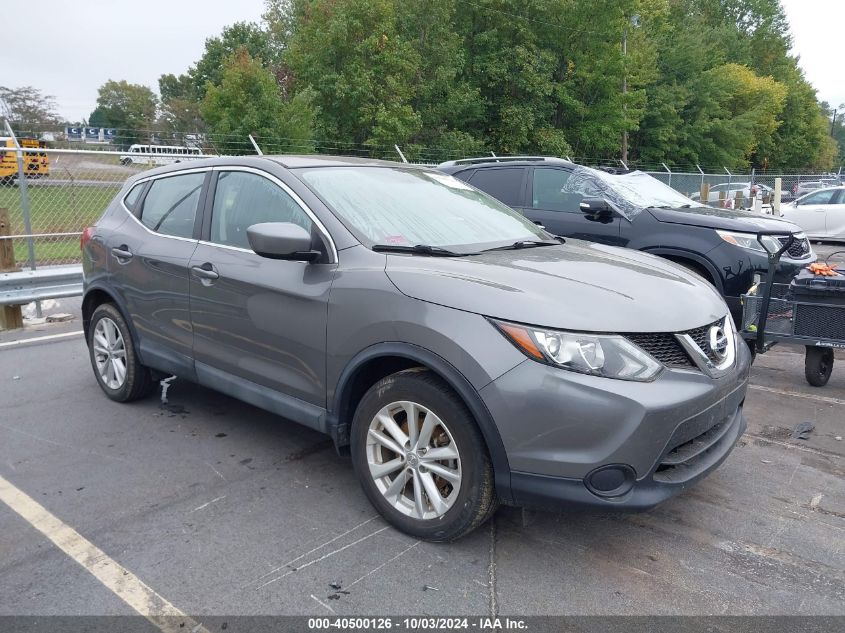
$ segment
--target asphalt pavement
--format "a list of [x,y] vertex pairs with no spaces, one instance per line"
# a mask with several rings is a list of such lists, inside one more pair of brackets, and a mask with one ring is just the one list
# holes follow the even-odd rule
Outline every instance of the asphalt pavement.
[[[845,393],[845,357],[839,353],[831,382],[819,390],[804,382],[802,350],[781,346],[756,360],[746,406],[749,429],[725,464],[694,488],[651,511],[632,515],[608,515],[569,511],[552,513],[501,508],[490,523],[455,544],[429,544],[404,535],[382,521],[361,492],[348,459],[337,456],[330,441],[311,430],[180,379],[170,386],[166,405],[158,395],[125,406],[106,399],[95,383],[77,319],[68,323],[30,327],[25,333],[0,333],[0,477],[102,552],[101,559],[120,566],[184,613],[199,615],[528,614],[845,615]],[[117,615],[134,613],[120,594],[86,570],[22,516],[0,500],[0,615]],[[809,421],[816,427],[805,441],[790,436],[794,426]],[[78,312],[78,300],[64,300],[52,310]]]

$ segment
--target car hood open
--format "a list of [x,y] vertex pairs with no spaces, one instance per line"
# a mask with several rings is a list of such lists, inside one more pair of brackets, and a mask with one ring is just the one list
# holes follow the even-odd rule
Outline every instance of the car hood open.
[[794,224],[785,220],[742,210],[724,209],[709,207],[694,207],[687,209],[651,208],[647,211],[656,219],[661,222],[726,230],[754,233],[764,230],[782,230],[786,232],[798,232],[802,230]]
[[498,251],[458,258],[409,256],[391,254],[387,256],[386,274],[402,293],[413,298],[501,319],[554,328],[595,332],[659,332],[682,331],[708,324],[724,316],[728,311],[723,300],[711,285],[698,276],[668,261],[641,252],[569,239],[565,245]]

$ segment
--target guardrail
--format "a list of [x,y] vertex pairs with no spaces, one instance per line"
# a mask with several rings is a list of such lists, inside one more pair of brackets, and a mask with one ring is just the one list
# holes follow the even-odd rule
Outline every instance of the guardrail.
[[77,296],[82,294],[82,265],[77,265],[40,268],[35,270],[0,273],[0,305],[21,305],[40,300]]

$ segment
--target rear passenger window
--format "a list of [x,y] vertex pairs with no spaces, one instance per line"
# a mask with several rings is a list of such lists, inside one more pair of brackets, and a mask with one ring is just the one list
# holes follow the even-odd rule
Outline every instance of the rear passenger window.
[[124,201],[125,206],[131,211],[135,211],[135,207],[146,183],[139,183],[132,188],[129,193],[125,196]]
[[311,232],[312,223],[309,217],[290,195],[275,183],[264,177],[253,173],[237,171],[219,173],[215,192],[212,216],[210,241],[214,243],[250,249],[247,234],[248,227],[258,223],[273,222],[284,222],[295,223]]
[[471,185],[491,195],[507,205],[514,207],[522,206],[522,188],[524,168],[493,168],[489,169],[478,169],[469,181]]
[[205,174],[201,172],[161,178],[154,180],[145,198],[141,215],[141,222],[151,230],[167,235],[188,238],[193,236],[196,214]]

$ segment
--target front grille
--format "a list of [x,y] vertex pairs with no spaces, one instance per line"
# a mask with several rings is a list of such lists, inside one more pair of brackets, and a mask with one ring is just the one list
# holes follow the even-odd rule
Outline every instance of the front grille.
[[[684,368],[697,367],[673,333],[638,333],[634,334],[625,334],[626,338],[645,351],[658,361],[666,366],[676,368]],[[679,333],[689,335],[702,351],[707,354],[711,361],[718,362],[709,345],[708,338],[709,331],[713,323]]]
[[653,333],[649,334],[625,334],[626,338],[645,351],[658,361],[669,367],[693,367],[694,365],[684,349],[672,333]]
[[[803,259],[810,255],[810,244],[807,238],[800,239],[796,238],[795,237],[786,252],[791,257],[797,259]],[[785,245],[789,238],[785,237],[777,237],[778,241],[783,245]]]

